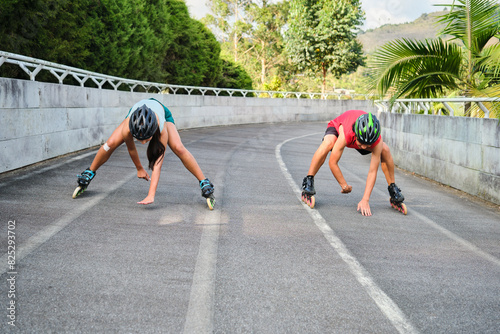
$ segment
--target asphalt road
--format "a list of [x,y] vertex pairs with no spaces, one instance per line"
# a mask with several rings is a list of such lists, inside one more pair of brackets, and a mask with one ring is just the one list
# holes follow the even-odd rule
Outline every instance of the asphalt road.
[[[200,193],[197,181],[171,152],[167,154],[154,204],[145,207],[135,204],[146,196],[149,184],[139,178],[124,146],[120,147],[99,171],[86,192],[77,199],[70,198],[76,184],[76,175],[90,165],[96,150],[81,152],[0,176],[0,244],[2,252],[0,286],[0,332],[47,333],[498,333],[500,328],[500,207],[474,199],[459,192],[400,170],[396,170],[396,182],[405,196],[409,212],[407,217],[391,208],[384,176],[381,170],[370,201],[373,217],[364,217],[355,210],[363,192],[370,157],[346,149],[340,164],[347,181],[354,187],[351,194],[343,195],[326,164],[316,176],[316,208],[311,210],[301,202],[299,188],[327,123],[292,123],[284,124],[218,127],[180,131],[181,138],[216,188],[216,210],[210,211]],[[145,166],[145,146],[138,145]]]

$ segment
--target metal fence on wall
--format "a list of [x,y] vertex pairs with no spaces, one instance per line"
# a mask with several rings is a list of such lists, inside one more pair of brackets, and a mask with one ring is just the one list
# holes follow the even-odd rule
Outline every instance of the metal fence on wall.
[[[30,80],[35,81],[38,74],[44,71],[49,72],[59,84],[65,84],[71,81],[83,87],[95,87],[99,89],[107,89],[151,92],[163,94],[230,96],[269,98],[296,98],[319,99],[358,99],[365,100],[374,98],[367,94],[351,94],[296,92],[280,91],[233,89],[209,87],[188,86],[133,80],[98,73],[11,53],[0,51],[0,67],[4,64],[11,64],[16,65],[28,75]],[[500,98],[474,98],[459,97],[455,98],[413,99],[398,99],[391,103],[386,100],[375,100],[374,102],[380,111],[402,113],[415,113],[460,116],[492,117],[493,103],[500,104]],[[498,115],[500,107],[496,106]],[[468,110],[467,106],[473,106]]]
[[28,75],[30,80],[35,81],[37,76],[42,71],[47,71],[57,80],[59,84],[64,84],[70,81],[74,81],[82,87],[95,87],[101,89],[128,89],[132,92],[141,90],[147,92],[170,94],[197,95],[257,97],[272,98],[280,97],[285,98],[333,99],[368,99],[369,95],[359,94],[353,94],[349,95],[333,93],[290,92],[284,91],[253,90],[207,87],[187,86],[134,80],[117,77],[89,71],[16,54],[0,51],[0,67],[4,64],[13,64],[18,66]]
[[[477,98],[457,97],[455,98],[438,98],[416,99],[396,99],[392,104],[388,101],[380,100],[376,100],[375,104],[380,111],[388,112],[407,113],[435,114],[439,115],[462,116],[469,114],[469,116],[478,117],[484,116],[485,118],[494,117],[493,112],[495,109],[493,103],[500,104],[500,98]],[[500,106],[497,104],[497,111]]]

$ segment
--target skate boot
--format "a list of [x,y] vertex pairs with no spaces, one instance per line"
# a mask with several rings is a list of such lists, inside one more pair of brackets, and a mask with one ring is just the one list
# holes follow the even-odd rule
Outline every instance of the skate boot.
[[314,176],[312,175],[308,175],[303,179],[302,190],[302,195],[301,197],[303,202],[307,204],[310,208],[314,208],[315,204],[315,199],[314,194],[315,196],[316,192],[314,188]]
[[200,181],[199,183],[201,190],[201,195],[207,200],[207,204],[210,210],[213,210],[215,203],[215,198],[213,194],[214,192],[214,187],[212,183],[210,182],[208,178],[205,179]]
[[91,181],[95,176],[96,172],[93,171],[88,168],[86,170],[81,173],[83,174],[76,176],[78,177],[77,182],[78,182],[78,186],[77,187],[73,193],[72,198],[76,198],[77,197],[84,192],[90,183]]
[[407,208],[405,204],[403,203],[404,199],[404,197],[401,192],[401,190],[397,187],[395,183],[391,183],[388,187],[388,189],[390,196],[391,196],[390,201],[392,207],[406,215],[407,213]]

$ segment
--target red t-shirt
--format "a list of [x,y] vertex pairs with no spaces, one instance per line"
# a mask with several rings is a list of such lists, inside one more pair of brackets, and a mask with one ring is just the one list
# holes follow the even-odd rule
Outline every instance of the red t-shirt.
[[[350,148],[360,149],[356,142],[356,138],[355,134],[353,130],[353,126],[358,117],[367,112],[360,110],[350,110],[345,112],[333,120],[329,122],[327,127],[334,127],[339,133],[339,128],[341,124],[343,127],[345,138],[347,144],[346,146]],[[374,148],[381,140],[381,136],[379,136],[375,143],[370,146],[370,148]]]

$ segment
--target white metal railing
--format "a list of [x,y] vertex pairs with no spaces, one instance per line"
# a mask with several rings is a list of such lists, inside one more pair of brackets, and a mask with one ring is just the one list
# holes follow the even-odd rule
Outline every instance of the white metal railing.
[[133,80],[88,71],[69,66],[63,65],[21,55],[0,51],[0,67],[5,63],[13,64],[19,66],[29,77],[31,81],[36,81],[36,76],[43,70],[48,71],[58,80],[59,84],[63,84],[65,79],[70,78],[74,79],[83,87],[91,81],[100,89],[106,88],[105,85],[108,84],[115,90],[122,86],[128,87],[132,93],[140,87],[147,92],[153,91],[157,93],[172,94],[180,94],[189,95],[193,94],[204,95],[208,93],[217,96],[221,94],[226,94],[230,96],[237,95],[245,97],[271,97],[322,99],[338,99],[355,98],[368,99],[369,95],[359,94],[346,95],[334,93],[285,92],[281,91],[257,90],[234,89],[207,87],[188,86]]
[[[199,95],[203,96],[207,94],[218,96],[221,94],[231,96],[254,97],[269,97],[324,99],[370,99],[370,95],[364,94],[315,93],[303,92],[290,92],[263,90],[252,90],[220,88],[176,85],[127,79],[84,70],[21,55],[0,51],[0,67],[6,63],[17,65],[27,74],[32,81],[36,81],[36,76],[43,70],[49,72],[58,80],[59,84],[64,84],[64,79],[73,78],[83,87],[91,82],[99,89],[110,87],[117,91],[121,86],[128,87],[132,93],[140,88],[147,92],[153,92],[167,94]],[[475,104],[484,113],[486,117],[490,117],[490,112],[483,102],[500,102],[500,98],[472,98],[459,97],[453,98],[411,99],[398,99],[391,105],[389,101],[383,100],[373,101],[380,111],[391,112],[435,114],[441,114],[441,104],[451,116],[456,115],[459,110],[464,110],[463,106],[467,103]]]
[[483,104],[485,103],[500,102],[500,98],[477,98],[457,97],[455,98],[446,98],[404,99],[396,99],[391,107],[390,102],[385,100],[378,100],[374,101],[375,105],[378,107],[379,111],[391,112],[410,113],[438,114],[442,114],[441,104],[448,112],[450,116],[455,116],[458,112],[465,113],[465,104],[473,104],[477,105],[478,109],[484,112],[484,118],[490,118],[490,110]]

